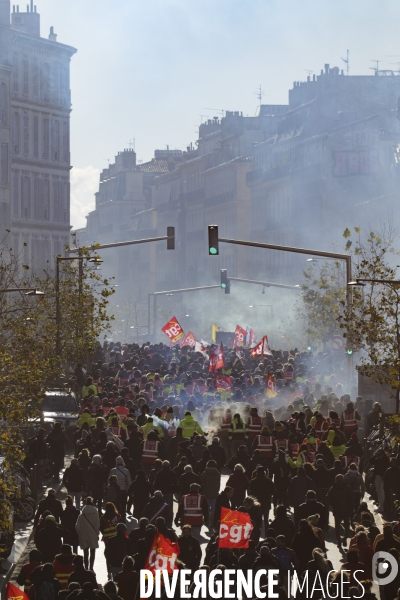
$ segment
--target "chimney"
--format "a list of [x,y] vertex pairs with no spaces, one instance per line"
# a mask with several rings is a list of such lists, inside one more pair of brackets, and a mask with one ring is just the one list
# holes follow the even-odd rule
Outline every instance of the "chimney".
[[10,0],[0,0],[0,25],[3,26],[10,26],[10,19],[11,5]]
[[329,74],[329,64],[326,64],[324,65],[325,69],[325,74]]
[[53,25],[50,29],[49,40],[55,42],[57,41],[57,34],[54,33],[54,29]]

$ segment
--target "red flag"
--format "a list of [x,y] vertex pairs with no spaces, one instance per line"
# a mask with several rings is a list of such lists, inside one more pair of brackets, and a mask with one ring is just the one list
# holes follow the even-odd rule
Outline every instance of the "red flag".
[[266,355],[271,355],[272,357],[272,352],[269,346],[268,340],[268,336],[264,336],[259,343],[255,346],[251,352],[251,355],[253,358],[257,356]]
[[26,593],[22,590],[10,582],[7,583],[6,594],[6,600],[29,600],[29,599]]
[[186,346],[195,347],[196,341],[197,341],[196,338],[192,332],[190,331],[184,338],[181,344],[182,346]]
[[237,325],[236,328],[233,343],[233,347],[243,346],[244,345],[247,334],[246,330],[241,327],[241,326]]
[[269,397],[273,397],[277,395],[276,388],[276,381],[274,377],[269,373],[268,372],[267,389],[267,396]]
[[150,570],[154,574],[156,570],[166,570],[170,573],[179,568],[176,564],[176,559],[180,553],[180,549],[177,542],[172,542],[161,534],[157,533],[154,537],[154,539],[148,555],[144,569]]
[[214,373],[219,369],[223,368],[225,365],[224,351],[222,341],[219,349],[217,348],[211,353],[210,358],[209,372],[214,372]]
[[253,528],[249,514],[221,507],[221,513],[218,544],[218,548],[246,548],[249,546],[249,542]]
[[232,384],[229,378],[230,377],[220,376],[216,378],[216,385],[217,389],[220,389],[226,391],[230,391],[232,387]]
[[184,333],[176,317],[173,317],[163,328],[162,326],[162,331],[167,335],[173,345],[180,340],[184,335]]

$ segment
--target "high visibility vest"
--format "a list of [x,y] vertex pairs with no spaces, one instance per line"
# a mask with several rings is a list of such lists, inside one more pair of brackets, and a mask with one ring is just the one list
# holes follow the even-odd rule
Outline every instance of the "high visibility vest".
[[308,463],[314,464],[315,460],[315,457],[316,453],[311,451],[302,451],[298,456],[297,462],[301,461],[301,464]]
[[342,463],[345,468],[349,467],[351,463],[355,463],[359,468],[361,460],[359,456],[352,456],[344,455],[340,457],[340,459]]
[[321,435],[328,429],[328,425],[326,421],[324,420],[320,421],[322,422],[315,421],[313,425],[314,429],[316,433]]
[[273,453],[273,449],[274,439],[272,436],[265,436],[259,435],[257,438],[257,450],[260,450],[262,456],[267,458],[272,457]]
[[294,444],[290,444],[290,447],[292,455],[292,460],[295,461],[297,460],[299,454],[300,448],[300,444],[298,443],[292,443]]
[[307,441],[306,444],[308,453],[309,452],[314,452],[314,455],[317,451],[318,453],[319,445],[317,440],[315,443],[311,443]]
[[158,457],[158,453],[159,441],[153,441],[146,440],[143,444],[142,459],[142,463],[149,464],[153,464]]
[[277,439],[278,440],[275,440],[276,453],[277,451],[277,454],[280,449],[284,450],[285,453],[288,457],[289,453],[289,443],[287,439]]
[[59,561],[56,558],[53,563],[55,576],[59,581],[63,589],[67,589],[69,576],[75,570],[75,566],[71,563],[67,564],[63,564]]
[[204,520],[203,516],[202,507],[204,496],[197,494],[190,494],[183,496],[184,518],[184,524],[189,524],[193,526],[201,526]]
[[229,434],[229,439],[231,439],[235,436],[235,439],[247,439],[248,435],[247,432],[247,428],[246,424],[242,421],[239,423],[234,420],[233,420],[230,426],[228,434]]
[[102,541],[107,542],[107,540],[111,537],[115,536],[117,533],[117,526],[120,521],[120,515],[118,514],[110,520],[106,519],[104,519],[105,523],[106,527],[105,525]]
[[352,431],[357,429],[358,425],[357,420],[355,416],[356,412],[354,411],[350,413],[343,412],[342,416],[343,420],[343,427],[345,431]]
[[330,424],[332,424],[336,425],[337,428],[340,428],[341,422],[340,418],[330,418],[330,417],[327,419]]
[[24,590],[27,594],[32,584],[30,577],[35,568],[41,565],[41,563],[39,562],[34,562],[30,563],[27,563],[22,567],[25,578],[24,586]]
[[262,424],[262,418],[259,416],[250,416],[248,422],[248,432],[250,436],[254,437],[259,434]]
[[225,415],[222,419],[220,429],[220,437],[226,437],[228,436],[228,432],[230,425],[232,422],[232,416],[227,416]]

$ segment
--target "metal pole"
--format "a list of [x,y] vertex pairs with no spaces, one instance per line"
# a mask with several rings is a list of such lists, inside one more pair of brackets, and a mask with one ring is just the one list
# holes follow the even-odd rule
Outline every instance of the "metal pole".
[[[130,245],[140,244],[144,243],[161,241],[171,239],[167,236],[163,236],[161,237],[151,238],[139,240],[135,240],[123,242],[92,246],[91,249],[96,250],[94,251],[105,249]],[[69,250],[69,253],[79,253],[81,249],[79,248],[74,248]]]
[[60,276],[60,257],[56,257],[56,356],[60,356],[61,352],[60,335]]
[[148,333],[149,338],[150,336],[150,324],[151,326],[150,320],[151,322],[150,315],[150,299],[151,293],[148,293],[148,327],[147,325]]
[[157,342],[156,341],[156,305],[157,297],[155,293],[153,296],[153,343]]
[[301,289],[300,285],[294,286],[285,284],[281,284],[272,282],[265,282],[254,280],[250,280],[241,278],[233,277],[229,277],[229,280],[234,281],[246,282],[265,286],[266,287],[277,287],[287,289],[295,289],[299,291],[301,291]]

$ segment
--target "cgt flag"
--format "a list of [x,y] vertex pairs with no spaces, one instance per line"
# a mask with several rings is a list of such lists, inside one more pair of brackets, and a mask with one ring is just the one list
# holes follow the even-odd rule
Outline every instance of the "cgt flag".
[[222,342],[221,341],[220,348],[218,348],[214,349],[210,356],[209,372],[213,372],[215,373],[218,369],[222,369],[225,365],[224,350]]
[[162,331],[167,335],[171,343],[174,344],[178,342],[184,335],[184,333],[176,317],[173,317],[163,328],[162,326]]
[[221,507],[221,511],[218,544],[218,548],[237,548],[239,549],[248,547],[251,534],[254,528],[251,522],[249,514]]
[[246,330],[239,325],[237,325],[236,328],[233,343],[233,347],[243,346],[245,343],[247,333]]
[[231,381],[229,377],[223,376],[218,376],[220,377],[216,377],[216,381],[215,379],[217,390],[230,391],[231,391],[232,387],[232,385]]
[[193,348],[194,348],[197,340],[196,339],[193,333],[190,331],[183,339],[181,346],[189,346]]
[[26,593],[22,590],[10,582],[7,583],[6,594],[6,600],[29,600],[29,599]]
[[251,352],[251,356],[254,358],[255,357],[264,355],[268,355],[272,356],[272,352],[269,346],[268,340],[268,336],[264,336],[258,344],[253,348]]
[[180,553],[180,549],[177,542],[172,542],[161,534],[156,534],[149,552],[144,569],[150,570],[154,574],[156,570],[167,570],[169,574],[178,569],[175,561]]

